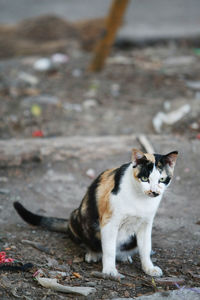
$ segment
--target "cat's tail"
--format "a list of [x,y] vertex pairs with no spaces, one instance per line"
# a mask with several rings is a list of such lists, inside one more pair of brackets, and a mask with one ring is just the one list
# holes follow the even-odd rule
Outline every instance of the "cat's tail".
[[66,233],[68,230],[68,220],[66,219],[50,217],[43,216],[35,214],[27,210],[23,205],[18,202],[15,202],[13,203],[14,207],[23,220],[32,225],[41,227],[47,229],[51,231],[64,232]]

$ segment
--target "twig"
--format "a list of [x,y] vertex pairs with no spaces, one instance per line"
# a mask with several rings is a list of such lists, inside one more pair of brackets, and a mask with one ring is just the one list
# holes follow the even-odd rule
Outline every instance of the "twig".
[[30,245],[39,250],[46,253],[47,254],[52,254],[52,252],[46,247],[37,242],[32,241],[28,240],[22,240],[21,242],[25,244],[26,244]]
[[151,154],[155,153],[155,151],[153,147],[150,142],[145,135],[139,135],[137,139],[138,139],[139,142],[146,152]]
[[38,273],[35,277],[39,284],[46,288],[49,288],[56,291],[66,293],[79,294],[85,296],[87,296],[92,293],[96,292],[96,289],[91,287],[76,287],[66,286],[59,284],[55,278],[54,279],[41,277],[40,276],[41,273]]
[[103,37],[97,44],[95,51],[95,55],[91,64],[89,67],[90,72],[91,71],[99,71],[103,68],[104,62],[109,53],[114,40],[118,29],[122,22],[122,19],[129,1],[130,0],[113,0],[108,17],[107,18],[107,25],[106,23],[105,33]]

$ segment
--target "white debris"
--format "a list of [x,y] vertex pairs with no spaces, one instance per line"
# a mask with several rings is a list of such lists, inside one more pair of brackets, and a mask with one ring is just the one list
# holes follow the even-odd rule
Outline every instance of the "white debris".
[[175,123],[184,117],[191,109],[190,105],[188,104],[186,104],[180,107],[180,108],[169,113],[159,112],[156,115],[152,120],[153,126],[156,132],[160,134],[161,130],[163,123],[170,125],[174,124]]
[[76,78],[80,77],[82,75],[82,71],[79,69],[74,69],[72,72],[72,76]]
[[20,72],[18,75],[18,77],[20,80],[25,82],[29,84],[35,86],[33,85],[37,85],[39,81],[38,78],[32,75],[25,72]]
[[83,107],[87,109],[93,108],[97,106],[97,101],[94,99],[88,99],[83,102]]
[[192,56],[178,56],[176,57],[170,57],[166,59],[163,61],[164,65],[171,66],[177,66],[188,65],[194,63],[195,63],[196,59],[196,57]]
[[90,168],[90,170],[89,168],[86,172],[86,174],[89,178],[94,179],[96,175],[95,170]]
[[164,102],[163,106],[165,111],[169,111],[171,107],[171,102],[169,101],[164,101]]
[[51,60],[53,64],[54,65],[58,66],[64,64],[68,62],[69,58],[67,55],[59,53],[56,53],[51,56]]
[[56,105],[60,105],[60,100],[56,97],[49,95],[41,95],[37,96],[33,96],[24,98],[22,102],[20,103],[24,106],[28,106],[32,104],[45,104]]
[[120,85],[116,83],[115,83],[111,85],[111,93],[113,97],[118,97],[120,94]]
[[200,81],[187,81],[186,84],[186,86],[194,90],[200,91]]
[[128,65],[134,62],[133,61],[133,60],[127,57],[119,55],[112,57],[107,60],[108,63],[113,64],[119,64]]
[[51,278],[40,277],[41,273],[43,276],[43,273],[42,272],[38,272],[38,273],[35,277],[39,284],[46,288],[49,288],[56,291],[66,293],[78,294],[80,295],[87,296],[92,293],[96,292],[96,289],[91,287],[80,287],[74,286],[76,287],[66,286],[62,285],[58,283],[56,278],[51,279]]
[[8,183],[8,178],[6,177],[0,177],[0,182],[6,183],[7,181]]
[[40,59],[39,59],[34,63],[33,68],[37,71],[44,72],[48,71],[52,69],[52,63],[50,59],[48,58],[42,58]]
[[80,104],[72,103],[67,103],[67,102],[63,104],[63,108],[66,110],[80,112],[82,111],[82,106]]
[[200,129],[199,128],[199,124],[196,122],[194,122],[190,125],[191,129],[196,130]]

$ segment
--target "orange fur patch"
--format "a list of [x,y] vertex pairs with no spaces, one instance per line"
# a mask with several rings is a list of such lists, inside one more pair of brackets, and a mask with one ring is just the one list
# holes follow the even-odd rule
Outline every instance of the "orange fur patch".
[[81,214],[84,215],[87,213],[88,203],[88,195],[87,192],[82,202],[81,206],[80,210],[81,208]]
[[136,180],[139,181],[139,178],[137,177],[139,173],[139,171],[136,167],[134,170],[133,168],[133,175]]
[[152,162],[153,163],[155,163],[155,156],[152,154],[146,153],[144,154],[147,159],[148,160]]
[[69,229],[74,236],[74,237],[79,238],[78,234],[74,231],[73,226],[72,227],[70,220],[68,224]]
[[114,180],[115,173],[113,171],[116,169],[112,169],[105,171],[101,176],[99,186],[97,190],[97,203],[99,214],[99,218],[100,224],[102,227],[106,225],[110,219],[112,215],[112,211],[110,205],[110,195],[115,183]]

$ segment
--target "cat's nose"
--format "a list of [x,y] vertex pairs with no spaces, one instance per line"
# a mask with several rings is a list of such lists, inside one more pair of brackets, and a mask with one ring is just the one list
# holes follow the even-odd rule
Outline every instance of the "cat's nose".
[[155,197],[159,196],[159,193],[152,191],[152,195]]

